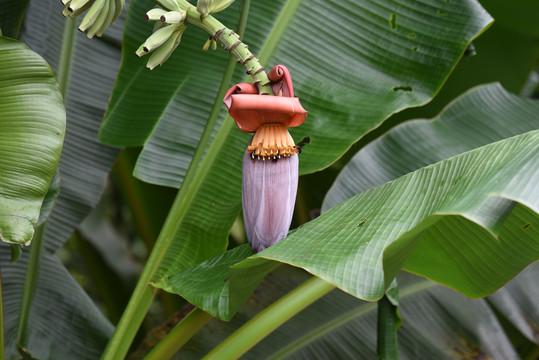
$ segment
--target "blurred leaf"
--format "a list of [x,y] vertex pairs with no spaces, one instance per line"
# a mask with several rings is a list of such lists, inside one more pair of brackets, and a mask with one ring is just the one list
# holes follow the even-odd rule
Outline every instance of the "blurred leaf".
[[[62,246],[75,229],[97,203],[104,190],[106,179],[118,151],[98,143],[97,136],[98,127],[106,105],[118,67],[120,55],[119,43],[122,21],[117,21],[101,39],[88,40],[83,34],[77,31],[71,70],[71,75],[66,94],[67,121],[68,123],[64,148],[60,162],[60,186],[61,190],[45,230],[44,242],[46,250],[53,252]],[[34,0],[30,2],[22,38],[35,51],[42,55],[54,69],[58,66],[65,19],[61,16],[62,6],[60,2]]]
[[25,12],[28,2],[28,0],[0,0],[0,25],[1,35],[16,38],[18,37],[22,23],[23,23]]
[[0,194],[0,240],[16,244],[25,244],[31,241],[43,201],[56,170],[63,142],[65,129],[65,112],[58,86],[48,65],[43,59],[20,42],[0,37],[0,96],[3,100],[0,104]]
[[[401,287],[402,299],[399,307],[404,319],[403,325],[399,330],[399,354],[401,359],[447,359],[486,358],[503,360],[519,358],[492,311],[484,300],[471,300],[423,279]],[[270,359],[285,358],[289,359],[312,358],[322,355],[327,358],[366,359],[376,358],[376,304],[361,302],[339,291],[334,291],[284,325],[253,349],[245,358],[254,359],[262,357]]]
[[[401,294],[400,311],[404,313],[404,322],[399,331],[399,351],[401,359],[452,359],[475,355],[493,359],[512,359],[517,357],[503,329],[485,300],[471,300],[428,281],[403,274],[399,277]],[[365,359],[376,359],[376,304],[363,302],[339,290],[335,290],[295,316],[276,330],[242,357],[246,359],[308,359],[312,358]],[[228,322],[213,320],[177,353],[176,359],[198,359],[207,353],[265,307],[305,280],[305,276],[291,268],[279,268],[266,279],[232,321]],[[508,284],[507,288],[520,282],[520,276]],[[534,300],[533,293],[524,295],[530,301]]]
[[517,32],[539,38],[539,23],[537,20],[537,16],[539,13],[539,2],[532,0],[513,0],[509,2],[502,0],[480,0],[482,5],[490,12],[495,13],[496,22],[502,26]]
[[489,299],[499,311],[503,314],[530,340],[539,345],[539,304],[537,300],[539,297],[539,285],[537,280],[539,277],[539,263],[531,266],[516,277],[512,282],[489,297]]
[[[28,352],[41,359],[50,357],[56,359],[68,358],[95,359],[102,351],[113,328],[52,254],[62,245],[98,201],[104,189],[108,172],[116,155],[116,150],[100,145],[97,139],[97,130],[109,95],[119,62],[119,40],[122,25],[117,22],[101,40],[87,41],[82,34],[77,34],[71,66],[71,73],[65,98],[68,122],[64,149],[60,162],[61,190],[46,226],[44,238],[46,251],[41,260],[41,272],[37,284],[37,291],[33,299],[29,325]],[[35,0],[30,2],[22,38],[37,52],[43,55],[53,68],[57,68],[59,62],[65,21],[61,15],[61,3]],[[18,307],[22,296],[23,272],[26,268],[26,263],[17,264],[16,272],[9,272],[5,279],[20,290],[11,295],[11,302],[18,305],[15,310],[7,314],[7,319],[15,328],[19,315]],[[48,336],[51,318],[55,319],[54,336]],[[14,352],[16,328],[8,350]],[[41,323],[36,326],[34,316],[42,316],[36,321]]]
[[[220,293],[213,283],[205,282],[208,271],[219,265],[219,261],[210,260],[199,265],[196,272],[188,270],[161,280],[158,285],[188,298],[195,293],[199,294],[196,305],[223,319],[229,319],[248,295],[264,272],[270,271],[277,261],[300,267],[334,284],[345,291],[360,298],[373,301],[380,298],[396,273],[401,267],[436,281],[472,297],[484,296],[496,290],[530,263],[539,258],[539,245],[536,240],[539,219],[536,213],[539,201],[534,184],[538,173],[539,131],[531,132],[479,148],[423,168],[355,196],[290,234],[287,239],[258,254],[232,266],[228,272],[222,271],[223,283]],[[486,109],[485,100],[499,103],[505,110],[490,116],[504,118],[510,113],[511,127],[526,126],[530,118],[535,118],[537,104],[530,100],[513,99],[498,88],[498,96],[487,87],[465,95],[444,111],[443,117],[453,113],[472,99],[473,107],[466,107],[468,116],[472,119]],[[192,285],[186,289],[183,282],[188,282]],[[482,134],[475,131],[470,136]]]
[[[69,274],[55,256],[46,253],[41,256],[39,281],[35,293],[28,328],[29,334],[28,351],[32,356],[41,360],[50,359],[84,359],[93,360],[99,357],[113,329],[109,322],[100,313],[91,300]],[[7,359],[18,359],[16,345],[18,320],[26,268],[29,255],[25,252],[17,263],[10,263],[9,247],[0,246],[0,265],[4,282],[4,292],[6,343]]]
[[[270,63],[284,62],[293,72],[299,95],[312,116],[303,127],[293,130],[295,138],[309,136],[312,141],[302,158],[302,173],[312,172],[327,166],[346,151],[350,145],[393,113],[407,107],[420,105],[428,102],[440,87],[470,41],[492,20],[476,2],[462,0],[457,4],[393,3],[319,1],[300,4],[292,21],[279,25],[284,32],[282,44],[271,54]],[[207,35],[191,29],[186,35],[179,50],[162,68],[150,74],[139,59],[126,55],[101,133],[101,139],[108,143],[123,146],[145,145],[135,174],[146,181],[169,186],[179,186],[210,110],[224,65],[225,56],[210,56],[199,49]],[[249,19],[247,41],[258,53],[257,44],[261,44],[283,6],[283,1],[253,3]],[[134,20],[127,23],[124,52],[131,55],[151,30],[149,26],[141,26]],[[130,10],[130,18],[139,19],[152,2],[138,0]],[[323,27],[317,27],[317,31],[305,31],[322,18],[326,19]],[[224,23],[235,23],[229,14],[236,15],[230,10]],[[387,20],[397,18],[394,29]],[[368,37],[350,35],[368,33]]]

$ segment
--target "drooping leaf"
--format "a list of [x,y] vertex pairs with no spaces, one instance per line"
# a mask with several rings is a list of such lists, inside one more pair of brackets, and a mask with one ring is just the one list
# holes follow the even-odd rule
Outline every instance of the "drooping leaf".
[[25,244],[31,241],[38,219],[41,206],[57,168],[64,137],[66,117],[61,95],[54,77],[47,63],[38,55],[19,42],[5,38],[0,39],[0,113],[0,240],[15,244]]
[[[38,284],[34,294],[32,311],[29,318],[27,351],[36,359],[97,359],[100,354],[113,330],[112,326],[100,312],[55,256],[45,253],[41,258]],[[6,352],[7,359],[17,359],[17,328],[26,269],[29,256],[25,251],[17,263],[10,263],[9,247],[0,246],[0,265],[4,282],[3,293],[5,310]]]
[[[271,270],[274,265],[271,260],[300,267],[330,282],[353,295],[366,300],[377,300],[398,270],[402,267],[453,288],[469,296],[484,296],[496,290],[530,263],[539,258],[539,244],[535,230],[539,220],[536,212],[539,201],[534,185],[538,172],[539,132],[533,131],[484,146],[426,167],[356,195],[290,234],[287,239],[260,253],[232,266],[227,273],[223,271],[223,292],[228,287],[233,289],[226,298],[222,296],[219,308],[207,305],[218,303],[214,298],[217,291],[213,285],[211,289],[204,282],[205,272],[211,260],[198,266],[198,272],[181,273],[162,279],[158,285],[189,298],[196,291],[202,300],[196,304],[224,319],[230,318],[252,289],[260,273]],[[486,88],[465,95],[445,110],[444,118],[471,100],[474,107],[467,107],[466,116],[472,119],[487,108],[485,101],[498,102],[505,110],[489,116],[504,118],[510,113],[511,126],[528,131],[530,118],[535,118],[537,107],[535,102],[509,96],[498,88],[499,95]],[[182,287],[182,282],[200,283],[188,289]],[[481,134],[475,130],[470,136]],[[446,123],[437,126],[449,128]],[[205,292],[208,298],[199,295]]]
[[[116,150],[100,144],[97,138],[98,127],[108,99],[119,63],[120,54],[119,43],[121,35],[122,20],[121,16],[102,39],[89,40],[80,32],[76,32],[71,69],[71,74],[66,93],[67,127],[64,150],[60,162],[61,190],[45,230],[45,248],[53,252],[63,245],[69,236],[97,203],[105,187],[106,179],[116,155]],[[22,38],[32,49],[40,54],[56,69],[59,63],[65,19],[61,16],[62,6],[61,2],[50,2],[34,0],[30,2]]]

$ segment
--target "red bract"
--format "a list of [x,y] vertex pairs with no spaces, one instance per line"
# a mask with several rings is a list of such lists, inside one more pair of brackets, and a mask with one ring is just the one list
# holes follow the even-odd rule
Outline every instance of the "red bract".
[[260,127],[265,124],[281,124],[287,127],[296,127],[304,123],[307,116],[307,112],[300,103],[298,98],[294,97],[294,92],[290,73],[286,67],[282,65],[277,65],[269,72],[268,77],[271,82],[271,86],[275,96],[259,95],[256,85],[249,83],[240,83],[233,86],[227,91],[224,98],[224,102],[229,112],[240,129],[246,132],[254,132]]

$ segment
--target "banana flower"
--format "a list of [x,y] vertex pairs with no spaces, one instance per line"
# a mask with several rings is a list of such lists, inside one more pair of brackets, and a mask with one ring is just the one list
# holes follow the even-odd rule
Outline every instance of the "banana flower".
[[299,165],[298,158],[299,151],[287,129],[302,125],[308,113],[301,105],[298,98],[294,96],[291,75],[285,66],[277,65],[268,74],[274,96],[266,95],[259,95],[257,85],[249,83],[239,83],[230,88],[224,97],[224,103],[240,130],[254,134],[244,156],[243,163],[243,188],[242,197],[244,221],[248,239],[254,251],[261,251],[286,237],[292,220],[297,190]]

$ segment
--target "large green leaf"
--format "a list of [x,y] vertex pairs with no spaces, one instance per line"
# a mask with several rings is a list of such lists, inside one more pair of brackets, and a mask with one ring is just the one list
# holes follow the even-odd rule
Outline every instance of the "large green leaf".
[[[313,141],[303,157],[302,172],[311,172],[327,166],[337,158],[355,141],[391,114],[404,108],[427,103],[440,87],[469,42],[489,23],[490,17],[474,1],[460,1],[456,4],[406,2],[402,4],[392,2],[322,1],[304,3],[289,1],[300,6],[292,20],[278,24],[279,30],[285,30],[281,44],[271,55],[270,63],[284,62],[292,71],[299,94],[312,119],[293,133],[299,139],[307,135]],[[126,55],[101,133],[102,140],[111,144],[127,146],[146,144],[136,174],[143,179],[161,184],[179,186],[200,130],[208,116],[224,65],[225,57],[201,53],[200,47],[207,35],[190,28],[179,51],[160,69],[150,74],[141,61],[130,56],[149,33],[151,27],[139,25],[143,12],[151,6],[150,0],[133,2],[124,40]],[[284,1],[253,3],[248,26],[247,40],[256,51],[271,27],[275,18],[284,7]],[[226,13],[225,24],[235,24],[231,10]],[[325,26],[316,26],[323,17]]]
[[[108,339],[113,329],[110,324],[99,311],[88,296],[84,293],[55,256],[46,253],[41,256],[39,282],[34,294],[33,306],[29,319],[28,332],[28,349],[33,357],[41,360],[50,359],[85,359],[92,360],[98,358]],[[10,252],[8,247],[0,246],[0,263],[4,283],[3,294],[5,309],[6,353],[7,359],[18,359],[16,343],[17,337],[17,328],[26,269],[28,261],[28,254],[24,253],[17,263],[10,263]]]
[[539,128],[539,118],[534,115],[539,113],[539,102],[519,97],[506,92],[498,83],[474,88],[445,109],[440,115],[431,120],[421,119],[407,122],[393,129],[359,151],[343,169],[327,194],[323,206],[325,210],[360,192],[385,183],[422,167],[489,143]]
[[[61,190],[45,231],[45,248],[52,252],[60,248],[74,230],[96,205],[104,189],[108,173],[116,156],[117,150],[100,144],[97,138],[98,128],[109,96],[119,63],[120,55],[119,43],[122,22],[120,17],[102,39],[89,40],[80,32],[76,32],[71,69],[71,75],[66,94],[67,119],[68,123],[63,154],[60,160],[60,168]],[[52,3],[36,0],[30,2],[22,38],[32,49],[40,54],[56,69],[59,62],[65,18],[61,16],[62,6],[60,2]]]
[[50,68],[44,60],[21,43],[5,38],[0,39],[0,113],[0,240],[11,243],[25,244],[31,241],[43,201],[56,170],[62,147],[65,129],[65,111],[57,84]]
[[[170,291],[178,293],[214,315],[226,319],[230,318],[264,273],[271,270],[277,262],[284,262],[304,269],[334,284],[348,293],[366,300],[379,300],[392,278],[401,267],[456,289],[470,297],[484,296],[496,290],[530,263],[539,258],[539,244],[536,229],[539,224],[537,213],[539,197],[534,186],[538,173],[539,132],[532,131],[525,134],[484,146],[426,167],[356,195],[291,233],[287,239],[260,253],[231,267],[229,271],[220,270],[221,290],[216,289],[216,265],[238,255],[238,250],[226,253],[222,258],[208,261],[191,270],[161,279],[158,285]],[[484,100],[499,102],[505,111],[489,115],[503,118],[510,113],[511,126],[524,126],[537,114],[537,105],[531,101],[517,101],[513,97],[494,96],[486,89],[482,98],[473,92],[464,96],[444,111],[449,114],[475,96],[474,106],[465,108],[473,125],[473,114],[483,111],[489,106]]]

